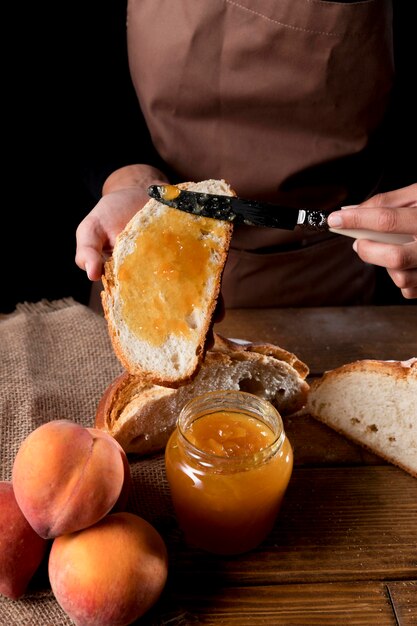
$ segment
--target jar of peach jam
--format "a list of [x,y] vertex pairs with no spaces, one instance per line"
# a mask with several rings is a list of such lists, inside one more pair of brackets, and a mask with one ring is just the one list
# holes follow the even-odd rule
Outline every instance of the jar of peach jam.
[[179,415],[176,428],[168,442],[165,454],[166,471],[177,519],[189,544],[213,553],[222,554],[238,554],[255,548],[271,531],[292,473],[293,457],[291,445],[285,434],[281,417],[275,408],[267,401],[249,393],[238,391],[222,391],[208,393],[197,397],[186,404]]

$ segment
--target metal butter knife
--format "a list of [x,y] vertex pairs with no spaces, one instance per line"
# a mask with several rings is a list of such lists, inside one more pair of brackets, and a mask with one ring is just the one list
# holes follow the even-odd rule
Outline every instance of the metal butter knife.
[[327,225],[327,213],[322,211],[281,206],[237,197],[182,190],[173,185],[151,185],[147,191],[149,196],[166,205],[195,215],[229,221],[237,224],[293,230],[297,225],[316,231],[329,231],[342,235],[358,239],[367,239],[379,242],[400,244],[414,241],[414,236],[406,234],[388,233],[366,230],[333,229]]

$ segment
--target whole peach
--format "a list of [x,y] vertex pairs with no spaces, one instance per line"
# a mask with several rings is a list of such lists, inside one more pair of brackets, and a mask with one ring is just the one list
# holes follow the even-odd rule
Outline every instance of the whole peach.
[[96,524],[78,532],[56,538],[53,543],[49,559],[49,577],[52,590],[59,604],[77,626],[126,626],[142,616],[159,598],[166,583],[168,567],[167,551],[164,541],[156,529],[144,519],[132,513],[123,512],[110,514]]
[[53,538],[59,535],[76,531],[95,523],[112,510],[121,496],[126,499],[124,486],[130,479],[130,472],[125,453],[117,442],[107,433],[97,433],[95,428],[86,428],[69,420],[56,420],[45,423],[30,433],[20,446],[14,461],[12,479],[16,500],[26,518],[35,531],[43,538]]
[[46,552],[48,542],[37,534],[29,524],[18,506],[14,495],[12,482],[3,480],[0,484],[0,593],[12,599],[16,599],[24,594],[30,581],[38,568]]

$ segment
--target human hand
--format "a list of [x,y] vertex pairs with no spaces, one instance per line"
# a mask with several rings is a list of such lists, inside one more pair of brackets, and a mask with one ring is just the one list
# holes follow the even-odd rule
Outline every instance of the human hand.
[[407,299],[417,298],[417,183],[400,189],[375,195],[359,205],[346,207],[329,215],[328,223],[331,228],[360,229],[365,229],[383,232],[410,234],[416,240],[403,244],[378,243],[364,239],[354,241],[353,247],[362,261],[386,268],[395,285],[400,288],[403,296]]
[[85,270],[89,279],[93,281],[101,279],[103,264],[107,256],[111,253],[117,236],[123,229],[130,219],[149,199],[142,189],[129,188],[115,191],[105,195],[101,199],[79,225],[76,232],[76,240],[77,244],[75,261],[80,268]]
[[95,281],[101,279],[103,268],[103,264],[107,256],[111,254],[116,238],[136,212],[142,208],[149,199],[146,191],[149,184],[164,184],[168,182],[160,172],[148,166],[137,165],[139,166],[129,166],[113,173],[107,180],[103,188],[103,196],[95,206],[79,225],[76,232],[76,253],[75,262],[82,269],[86,271],[89,279]]

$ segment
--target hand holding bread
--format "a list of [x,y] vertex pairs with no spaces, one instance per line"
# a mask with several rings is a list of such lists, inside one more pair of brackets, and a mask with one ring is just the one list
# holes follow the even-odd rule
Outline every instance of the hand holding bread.
[[[233,226],[229,222],[187,214],[163,205],[155,200],[150,201],[134,216],[117,238],[111,259],[106,262],[103,282],[102,303],[115,353],[129,374],[140,375],[153,383],[175,386],[192,379],[203,359],[206,336],[209,330],[219,294],[222,273],[231,239]],[[183,183],[180,188],[234,195],[225,181],[210,180],[197,183]]]

